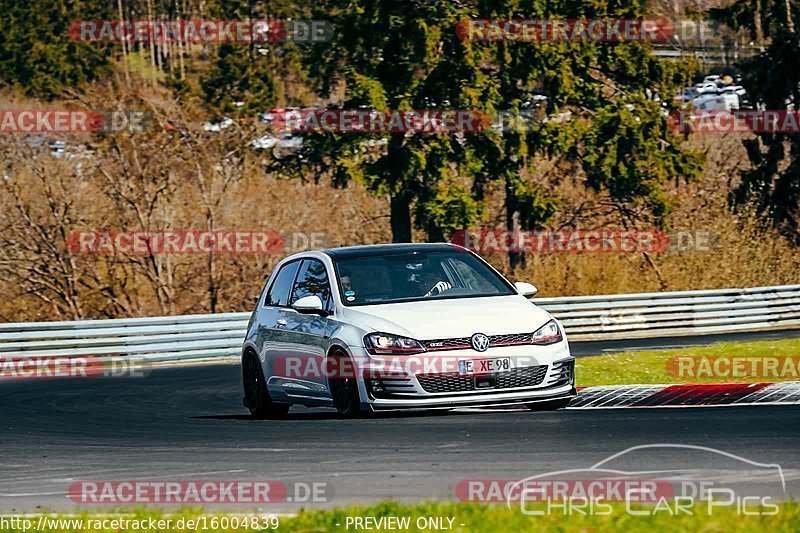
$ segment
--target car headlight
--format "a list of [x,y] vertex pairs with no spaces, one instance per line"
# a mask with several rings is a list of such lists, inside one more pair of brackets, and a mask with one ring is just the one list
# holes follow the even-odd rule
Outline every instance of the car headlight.
[[409,355],[423,352],[426,350],[419,341],[410,338],[382,333],[371,333],[364,337],[365,346],[368,352],[373,355]]
[[532,334],[532,343],[536,345],[548,345],[563,341],[563,336],[559,327],[555,320],[551,320]]

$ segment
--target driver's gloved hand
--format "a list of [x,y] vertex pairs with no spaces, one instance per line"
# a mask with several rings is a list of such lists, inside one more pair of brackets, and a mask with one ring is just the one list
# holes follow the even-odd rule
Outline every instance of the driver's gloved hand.
[[439,281],[435,286],[428,291],[425,296],[434,296],[452,288],[451,284],[445,281]]

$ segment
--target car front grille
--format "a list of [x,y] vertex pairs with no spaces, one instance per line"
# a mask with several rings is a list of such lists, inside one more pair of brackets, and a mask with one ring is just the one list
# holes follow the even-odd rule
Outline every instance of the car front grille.
[[[546,376],[548,365],[516,368],[509,371],[489,375],[469,376],[463,376],[456,373],[440,374],[418,374],[417,378],[422,388],[429,393],[439,393],[468,392],[478,390],[490,390],[529,387],[533,387],[541,384]],[[492,379],[496,380],[494,387],[478,387],[476,380]]]
[[[436,351],[460,349],[471,348],[471,337],[460,337],[462,338],[439,339],[423,341],[425,348],[429,351]],[[488,336],[489,340],[489,347],[527,344],[531,343],[533,333],[518,333],[516,334],[510,334],[494,335]]]
[[516,388],[537,386],[543,382],[547,372],[547,365],[514,369],[509,372],[499,373],[497,376],[497,388]]

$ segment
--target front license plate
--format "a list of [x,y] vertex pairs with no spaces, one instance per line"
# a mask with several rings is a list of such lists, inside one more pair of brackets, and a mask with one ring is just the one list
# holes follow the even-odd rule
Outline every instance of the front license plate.
[[458,360],[459,375],[470,375],[491,373],[500,372],[505,372],[511,370],[511,363],[510,358],[498,358],[494,359],[474,359]]

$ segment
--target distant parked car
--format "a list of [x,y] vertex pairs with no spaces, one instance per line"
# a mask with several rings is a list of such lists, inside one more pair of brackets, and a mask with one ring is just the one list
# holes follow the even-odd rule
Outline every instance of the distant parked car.
[[681,94],[677,95],[675,99],[681,102],[687,103],[697,97],[699,93],[697,91],[694,87],[686,87]]
[[746,91],[743,87],[735,85],[728,85],[722,88],[722,90],[726,92],[732,92],[740,96],[746,95]]
[[273,109],[259,114],[259,121],[266,123],[271,123],[277,116],[286,112],[286,108],[273,108]]
[[50,150],[50,155],[57,158],[78,159],[88,159],[93,157],[94,153],[92,149],[82,144],[69,144],[61,140],[53,140],[48,142],[48,147]]
[[203,129],[208,132],[218,132],[222,130],[226,129],[234,124],[234,120],[228,117],[222,117],[222,118],[204,123]]
[[252,141],[251,146],[258,150],[272,149],[278,143],[278,138],[271,134],[267,134]]
[[694,89],[697,94],[700,94],[712,92],[716,92],[719,88],[717,84],[712,82],[704,82],[694,86]]
[[534,94],[526,101],[521,104],[519,109],[519,113],[521,116],[531,120],[542,121],[545,115],[548,102],[548,98],[546,95],[538,94]]
[[303,146],[304,142],[302,137],[293,135],[287,132],[285,132],[278,135],[277,147],[285,149],[298,149]]
[[714,92],[703,93],[691,101],[695,109],[706,111],[727,111],[739,109],[739,96],[733,92],[721,90]]
[[257,150],[273,150],[273,155],[278,158],[282,158],[295,152],[303,146],[304,142],[303,137],[296,136],[289,132],[284,132],[276,134],[269,133],[256,139],[251,142],[251,146]]

